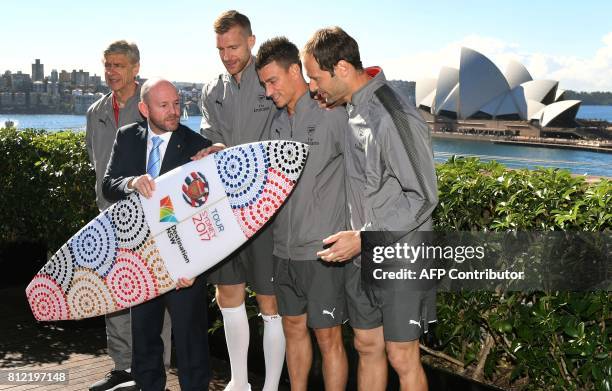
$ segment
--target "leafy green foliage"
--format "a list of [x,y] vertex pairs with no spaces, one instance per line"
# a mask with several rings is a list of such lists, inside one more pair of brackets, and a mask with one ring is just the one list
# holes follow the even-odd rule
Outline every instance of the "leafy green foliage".
[[[493,336],[495,344],[486,358],[484,370],[485,378],[499,385],[523,384],[523,389],[587,389],[610,390],[612,377],[610,293],[605,291],[595,292],[508,292],[504,293],[484,292],[438,293],[438,317],[440,321],[435,330],[439,350],[463,362],[468,371],[476,362],[487,336]],[[612,181],[603,179],[594,183],[587,182],[586,178],[573,176],[566,171],[549,169],[531,170],[509,170],[497,163],[484,163],[474,159],[452,159],[445,164],[438,166],[439,204],[434,216],[437,231],[480,230],[502,231],[513,230],[532,230],[609,231],[612,227]]]
[[[463,362],[467,375],[479,360],[484,360],[483,373],[485,379],[503,386],[523,385],[528,389],[587,389],[610,390],[612,377],[610,292],[512,292],[506,293],[480,292],[440,293],[438,300],[438,325],[435,329],[438,350]],[[508,170],[499,163],[484,163],[474,159],[453,159],[437,167],[440,203],[434,214],[436,231],[568,230],[597,232],[610,230],[612,226],[612,181],[606,180],[590,183],[583,177],[572,176],[566,171],[549,169],[531,170]],[[97,213],[94,198],[94,174],[87,157],[83,133],[65,132],[53,133],[31,130],[0,129],[0,203],[3,207],[3,221],[0,227],[0,242],[39,240],[47,243],[52,253]],[[250,294],[247,300],[250,316],[257,315],[254,294]],[[494,343],[488,354],[482,357],[483,346],[492,336]],[[223,323],[217,320],[212,329],[220,328]]]
[[66,132],[48,133],[31,129],[20,131],[13,129],[0,129],[0,186],[3,190],[0,194],[0,205],[3,205],[3,222],[0,226],[0,242],[36,241],[47,242],[49,250],[54,251],[87,222],[97,214],[94,191],[95,178],[93,170],[88,161],[83,133]]

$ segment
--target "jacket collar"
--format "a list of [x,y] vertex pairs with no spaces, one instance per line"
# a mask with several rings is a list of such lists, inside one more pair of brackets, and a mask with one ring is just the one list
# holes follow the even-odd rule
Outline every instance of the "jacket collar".
[[[112,100],[113,102],[113,92],[111,91],[105,96],[104,107],[105,121],[111,121],[111,123],[116,126],[117,125],[115,121],[113,105]],[[141,85],[137,83],[137,87],[133,96],[130,97],[126,102],[126,107],[133,104],[137,104],[140,100]],[[145,123],[145,130],[146,128],[146,121]],[[132,101],[136,100],[136,102]]]
[[236,87],[243,85],[252,83],[255,79],[259,84],[259,80],[255,68],[255,62],[256,60],[254,56],[251,56],[249,64],[245,67],[243,71],[241,76],[241,80],[239,84],[236,81],[233,76],[226,72],[225,75],[226,79]]
[[301,118],[306,112],[310,111],[313,104],[317,105],[316,101],[311,98],[309,91],[307,91],[297,100],[294,115],[290,118],[287,107],[285,107],[281,110],[279,110],[279,115],[291,121],[295,121],[295,118]]
[[386,78],[381,68],[379,67],[369,67],[364,70],[368,75],[372,77],[369,81],[358,90],[352,94],[352,101],[348,104],[357,107],[362,104],[367,103],[373,96],[375,91],[379,88],[386,82]]
[[179,161],[182,155],[182,149],[186,147],[184,146],[185,140],[185,134],[186,128],[181,124],[179,126],[174,132],[173,131],[171,136],[167,147],[165,153],[161,168],[159,173],[164,173],[172,168],[176,167],[176,162]]

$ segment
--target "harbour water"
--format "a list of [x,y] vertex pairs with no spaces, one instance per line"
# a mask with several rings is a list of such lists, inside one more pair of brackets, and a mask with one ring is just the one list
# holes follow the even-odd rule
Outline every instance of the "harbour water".
[[[612,153],[602,153],[563,149],[494,144],[488,141],[434,139],[434,154],[436,162],[444,162],[454,155],[459,156],[470,156],[477,157],[484,161],[495,160],[511,168],[531,168],[540,167],[569,169],[572,173],[600,176],[612,177]],[[19,129],[30,128],[45,129],[51,131],[70,129],[77,131],[84,130],[86,120],[84,115],[34,115],[0,114],[0,127],[7,120],[13,120]],[[577,114],[577,118],[606,120],[612,122],[612,106],[582,106]],[[199,129],[201,117],[193,116],[181,122],[193,129]]]

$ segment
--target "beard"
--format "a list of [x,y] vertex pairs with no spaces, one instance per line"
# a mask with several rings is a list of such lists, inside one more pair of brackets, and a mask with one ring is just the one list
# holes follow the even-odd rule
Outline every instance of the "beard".
[[178,116],[172,115],[174,116],[167,116],[163,119],[155,118],[152,116],[148,119],[150,126],[154,127],[161,131],[166,132],[171,132],[175,131],[180,123]]

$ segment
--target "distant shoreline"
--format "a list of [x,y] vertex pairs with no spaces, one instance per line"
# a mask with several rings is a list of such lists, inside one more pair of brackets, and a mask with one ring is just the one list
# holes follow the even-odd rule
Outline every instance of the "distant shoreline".
[[612,153],[612,147],[604,147],[593,145],[585,145],[572,143],[572,140],[567,140],[567,142],[561,143],[551,139],[551,142],[546,142],[544,138],[540,138],[538,141],[520,140],[510,140],[494,136],[480,135],[464,134],[452,132],[432,132],[432,137],[440,139],[465,140],[485,142],[490,142],[496,144],[503,144],[523,146],[529,146],[549,148],[569,149],[603,153]]

